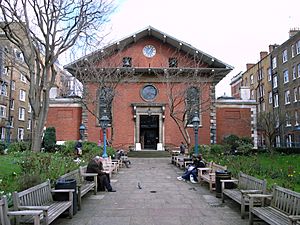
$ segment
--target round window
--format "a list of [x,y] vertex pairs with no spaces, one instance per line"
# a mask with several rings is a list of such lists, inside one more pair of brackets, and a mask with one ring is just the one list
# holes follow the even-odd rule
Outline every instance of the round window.
[[144,86],[141,92],[141,95],[143,99],[148,100],[153,100],[157,95],[157,89],[152,85],[148,85]]

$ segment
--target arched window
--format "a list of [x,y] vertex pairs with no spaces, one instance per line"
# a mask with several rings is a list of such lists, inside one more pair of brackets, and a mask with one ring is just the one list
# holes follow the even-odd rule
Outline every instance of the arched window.
[[111,111],[112,109],[113,93],[113,89],[109,87],[104,87],[99,90],[99,120],[102,116],[106,115],[110,119],[110,123],[111,123],[112,115]]
[[191,124],[193,117],[195,114],[196,112],[199,116],[199,109],[200,103],[199,96],[199,92],[198,88],[194,87],[191,87],[187,89],[186,94],[186,110],[187,120],[187,124]]

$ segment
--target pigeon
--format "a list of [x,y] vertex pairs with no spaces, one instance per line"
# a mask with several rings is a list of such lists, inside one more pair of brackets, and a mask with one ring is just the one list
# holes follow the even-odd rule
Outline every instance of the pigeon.
[[137,185],[138,189],[142,189],[140,182],[139,181]]

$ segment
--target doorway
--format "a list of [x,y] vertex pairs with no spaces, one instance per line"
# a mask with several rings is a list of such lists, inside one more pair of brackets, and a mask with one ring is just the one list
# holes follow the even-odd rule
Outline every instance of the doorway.
[[156,150],[157,148],[157,143],[159,143],[159,116],[157,115],[140,115],[140,140],[142,149],[149,149]]

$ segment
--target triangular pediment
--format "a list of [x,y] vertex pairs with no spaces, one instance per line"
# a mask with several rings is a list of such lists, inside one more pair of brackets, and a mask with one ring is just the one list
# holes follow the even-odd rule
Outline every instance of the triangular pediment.
[[[177,69],[194,69],[207,71],[209,69],[212,71],[218,72],[218,76],[217,81],[221,80],[226,75],[233,69],[233,67],[210,55],[198,49],[187,43],[173,37],[150,26],[149,26],[133,34],[128,36],[89,54],[65,66],[65,68],[71,72],[74,65],[83,63],[88,60],[97,58],[99,62],[104,58],[110,57],[110,66],[103,64],[99,63],[99,67],[102,68],[114,66],[122,68],[121,60],[127,57],[131,58],[133,62],[131,66],[137,70],[143,70],[151,68],[160,69],[165,69],[169,67],[168,59],[172,58],[177,53],[176,57],[181,57],[180,63]],[[148,45],[155,46],[155,53],[161,57],[156,56],[150,59],[151,55],[147,58],[142,54],[143,48]],[[188,62],[197,62],[191,66]]]

